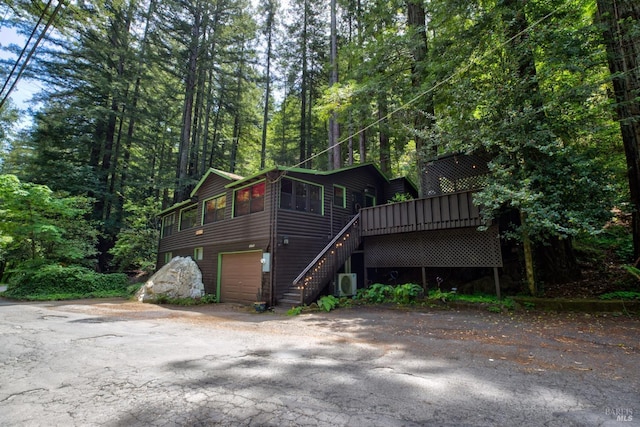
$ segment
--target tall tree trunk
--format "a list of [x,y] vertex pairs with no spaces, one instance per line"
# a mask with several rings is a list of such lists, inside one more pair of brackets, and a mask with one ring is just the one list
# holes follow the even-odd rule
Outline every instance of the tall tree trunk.
[[[341,148],[338,143],[339,141],[339,125],[336,112],[332,110],[329,120],[329,145],[328,149],[329,157],[329,169],[339,169],[342,165],[341,152]],[[330,77],[329,86],[332,87],[338,83],[337,41],[336,14],[336,0],[331,0],[330,10],[331,8],[330,53]]]
[[[213,17],[212,25],[209,28],[209,33],[208,38],[210,41],[208,48],[207,80],[206,87],[206,97],[205,120],[202,138],[201,170],[203,174],[208,167],[212,167],[213,157],[213,147],[215,143],[215,133],[217,129],[217,120],[219,116],[219,104],[216,114],[216,123],[214,126],[214,137],[210,138],[209,133],[210,126],[211,112],[215,102],[213,98],[214,68],[213,64],[217,54],[218,32],[221,12],[222,2],[216,2],[216,8]],[[209,140],[211,139],[212,143],[211,155],[209,153]],[[221,104],[221,100],[217,101]]]
[[306,167],[308,165],[307,154],[307,131],[306,127],[307,123],[306,117],[307,109],[309,79],[308,60],[308,48],[307,44],[308,40],[308,31],[307,33],[309,14],[309,7],[308,0],[304,0],[304,6],[303,27],[301,41],[302,64],[301,77],[301,95],[300,120],[299,161],[302,167]]
[[391,169],[390,159],[391,155],[388,130],[387,128],[388,124],[388,106],[386,96],[383,92],[378,95],[378,109],[379,129],[379,158],[380,168],[383,173],[389,176]]
[[245,48],[243,40],[241,49],[237,72],[236,87],[235,98],[234,103],[235,105],[231,152],[230,157],[230,172],[236,172],[237,157],[241,128],[242,102],[242,84],[244,72],[245,55],[244,50]]
[[632,209],[632,231],[634,251],[634,259],[640,258],[640,71],[640,3],[636,0],[597,0],[598,17],[603,26],[603,36],[607,51],[608,64],[611,74],[616,103],[615,108],[620,126],[627,164],[627,171]]
[[[138,112],[138,103],[140,98],[142,74],[146,56],[150,21],[153,15],[155,7],[155,0],[150,0],[145,16],[145,22],[136,71],[136,76],[130,110],[128,126],[125,140],[121,174],[120,179],[118,195],[119,200],[118,203],[117,222],[121,223],[124,217],[124,200],[127,184],[128,186],[128,176],[131,151]],[[153,164],[151,168],[153,174]]]
[[194,100],[195,96],[197,80],[197,65],[202,17],[200,5],[198,4],[194,13],[194,19],[191,31],[191,37],[189,45],[189,51],[188,62],[185,79],[185,95],[183,106],[181,129],[176,176],[177,180],[176,185],[176,190],[174,194],[174,203],[180,202],[186,199],[189,193],[188,174],[189,152],[191,138]]
[[267,37],[266,65],[265,80],[265,95],[263,113],[260,161],[260,169],[265,169],[266,151],[267,130],[269,115],[269,111],[271,92],[270,94],[271,84],[271,70],[272,48],[272,40],[274,23],[275,9],[276,6],[273,0],[267,0],[267,18],[265,24],[265,30]]
[[[424,4],[420,2],[409,1],[407,4],[407,18],[408,26],[413,36],[412,45],[412,51],[413,61],[411,65],[411,77],[412,87],[416,93],[424,91],[424,69],[426,65],[428,53],[428,42],[426,30],[426,15]],[[424,97],[424,101],[420,104],[416,104],[419,108],[414,117],[414,137],[416,148],[416,156],[417,168],[420,178],[424,176],[423,170],[425,169],[426,162],[436,157],[437,153],[437,147],[430,147],[429,152],[424,152],[424,133],[432,128],[435,115],[433,96],[432,92],[428,92]]]

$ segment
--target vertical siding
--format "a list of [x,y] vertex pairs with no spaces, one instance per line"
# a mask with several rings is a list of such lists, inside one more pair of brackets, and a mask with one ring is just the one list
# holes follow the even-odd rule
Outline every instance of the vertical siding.
[[428,230],[465,227],[482,225],[479,208],[473,204],[471,191],[467,192],[454,193],[422,199],[416,199],[404,202],[384,205],[365,209],[361,212],[362,218],[362,231],[365,236]]

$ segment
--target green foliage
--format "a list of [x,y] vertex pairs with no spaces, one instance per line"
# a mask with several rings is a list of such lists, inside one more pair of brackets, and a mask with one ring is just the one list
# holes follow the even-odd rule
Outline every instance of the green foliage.
[[444,302],[448,300],[453,298],[456,294],[452,292],[443,292],[439,289],[435,289],[428,292],[427,299],[430,300],[438,300]]
[[640,292],[634,291],[614,291],[616,292],[607,293],[599,296],[599,299],[606,300],[640,300]]
[[395,303],[402,304],[409,304],[415,301],[419,296],[423,294],[423,290],[421,286],[411,283],[395,286],[393,290],[393,299]]
[[515,306],[515,302],[513,299],[509,298],[498,299],[496,295],[478,294],[469,295],[450,292],[443,292],[440,290],[431,290],[428,294],[427,300],[433,302],[442,302],[455,301],[473,304],[482,304],[487,306],[487,310],[494,312],[500,312],[504,309],[514,310]]
[[334,309],[338,306],[339,302],[338,298],[332,295],[328,295],[320,298],[317,302],[318,307],[322,310],[328,312]]
[[96,253],[97,231],[85,218],[90,210],[91,199],[83,197],[73,197],[53,192],[46,186],[22,182],[14,175],[0,175],[0,250],[0,261],[4,260],[14,269],[20,269],[21,264],[28,262],[79,264]]
[[199,301],[204,304],[210,304],[217,303],[217,296],[214,294],[206,294],[202,297],[201,297]]
[[113,296],[127,296],[129,291],[129,282],[127,276],[123,274],[101,274],[82,266],[65,266],[48,264],[39,266],[35,268],[27,268],[16,271],[10,278],[5,296],[11,298],[32,300],[43,299],[68,299]]
[[633,262],[633,243],[630,231],[627,226],[619,225],[613,225],[602,229],[599,233],[590,235],[588,234],[581,234],[574,240],[574,247],[595,262],[604,262],[604,258],[605,252],[612,250],[621,262]]
[[287,316],[296,316],[300,314],[303,310],[303,306],[297,306],[290,308],[286,313]]
[[623,268],[637,279],[640,280],[640,269],[635,266],[627,265],[623,266]]
[[393,297],[394,290],[393,286],[379,283],[375,283],[368,287],[369,288],[359,289],[356,295],[356,299],[362,300],[367,303],[378,304],[392,301]]
[[150,272],[154,270],[155,266],[159,234],[156,215],[159,207],[153,200],[149,198],[142,202],[126,202],[124,206],[126,216],[124,227],[118,235],[115,245],[108,251],[113,257],[112,264],[120,271],[130,269]]
[[402,202],[406,201],[413,200],[413,196],[411,194],[407,193],[395,193],[393,197],[389,200],[388,199],[387,203],[393,203]]
[[400,304],[409,304],[415,302],[423,293],[423,289],[418,284],[408,283],[401,285],[394,286],[384,284],[376,283],[367,288],[359,289],[355,297],[355,299],[371,304],[379,304],[387,302],[394,302]]
[[160,305],[167,304],[165,305],[188,306],[196,306],[201,305],[212,304],[217,302],[217,297],[213,294],[207,294],[200,298],[172,298],[162,294],[156,296],[154,300],[149,300],[148,303],[156,304]]

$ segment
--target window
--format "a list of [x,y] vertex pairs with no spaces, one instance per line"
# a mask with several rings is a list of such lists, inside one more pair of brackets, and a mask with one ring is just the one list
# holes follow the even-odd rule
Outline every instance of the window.
[[171,260],[173,257],[171,252],[166,252],[164,255],[164,264],[168,264]]
[[259,212],[264,210],[265,181],[262,181],[251,186],[236,190],[234,194],[234,217],[246,215],[252,213]]
[[194,254],[193,259],[197,261],[203,259],[203,248],[201,247],[196,247],[198,248],[194,248]]
[[197,210],[197,205],[193,205],[193,206],[183,209],[180,214],[180,225],[179,229],[184,230],[190,228],[194,226],[196,222]]
[[173,227],[175,222],[175,213],[166,216],[162,218],[161,233],[161,238],[167,237],[171,235],[173,231]]
[[334,185],[333,188],[333,202],[334,206],[342,208],[346,208],[346,191],[345,187]]
[[376,205],[376,199],[375,195],[369,193],[365,193],[365,207],[372,207]]
[[205,201],[203,209],[203,224],[219,221],[224,219],[226,205],[226,195],[222,195]]
[[281,186],[281,195],[280,208],[295,210],[303,212],[309,212],[318,214],[322,214],[322,210],[323,190],[322,186],[300,181],[288,179],[283,179]]

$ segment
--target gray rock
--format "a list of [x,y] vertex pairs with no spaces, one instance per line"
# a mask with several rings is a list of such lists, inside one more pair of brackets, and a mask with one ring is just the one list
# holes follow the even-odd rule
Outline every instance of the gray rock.
[[137,300],[142,302],[153,301],[157,299],[160,295],[171,298],[201,298],[204,294],[204,286],[202,280],[202,274],[196,263],[189,257],[174,257],[170,262],[158,270],[140,289],[136,294]]

